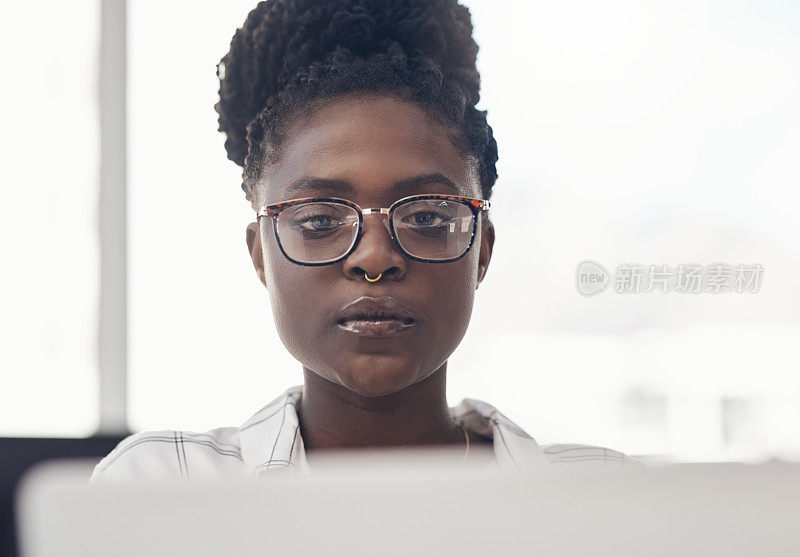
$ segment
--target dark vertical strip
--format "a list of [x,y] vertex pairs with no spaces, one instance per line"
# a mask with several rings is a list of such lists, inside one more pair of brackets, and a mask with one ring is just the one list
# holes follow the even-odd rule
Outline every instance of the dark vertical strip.
[[178,435],[177,431],[173,431],[173,442],[176,450],[176,454],[179,466],[181,478],[185,478],[185,475],[180,452],[178,440]]
[[292,453],[293,455],[293,449],[297,441],[297,439],[299,435],[299,423],[296,427],[295,432],[293,439],[292,445],[291,445],[288,459],[291,463]]
[[184,439],[183,432],[179,432],[180,440],[181,450],[183,458],[185,472],[187,480],[189,478],[188,461],[186,456]]

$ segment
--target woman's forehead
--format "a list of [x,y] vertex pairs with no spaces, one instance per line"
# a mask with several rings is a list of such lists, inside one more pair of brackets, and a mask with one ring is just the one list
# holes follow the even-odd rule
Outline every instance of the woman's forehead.
[[[341,101],[324,107],[294,125],[281,148],[279,158],[264,174],[263,186],[268,199],[279,199],[293,185],[303,178],[320,178],[350,182],[358,192],[390,192],[395,184],[415,176],[439,173],[462,189],[461,195],[474,195],[474,182],[477,178],[473,163],[457,150],[443,129],[416,106],[386,98],[353,101]],[[439,191],[436,187],[425,191]]]

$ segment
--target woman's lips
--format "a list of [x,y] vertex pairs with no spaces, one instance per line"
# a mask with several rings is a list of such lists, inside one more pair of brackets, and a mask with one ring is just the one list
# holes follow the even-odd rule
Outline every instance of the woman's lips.
[[394,318],[355,318],[338,322],[337,325],[345,331],[364,337],[387,337],[407,330],[414,326],[415,322],[401,321]]
[[410,329],[418,320],[417,315],[409,308],[398,300],[390,296],[375,297],[367,296],[363,296],[345,305],[338,313],[335,321],[337,325],[346,331],[364,337],[385,337],[397,334]]

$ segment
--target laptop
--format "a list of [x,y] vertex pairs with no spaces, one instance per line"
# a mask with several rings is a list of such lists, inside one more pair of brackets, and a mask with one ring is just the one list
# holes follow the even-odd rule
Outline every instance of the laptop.
[[316,476],[300,476],[278,471],[261,479],[176,483],[86,484],[94,462],[78,461],[48,462],[28,472],[15,496],[21,556],[25,557],[232,556],[538,556],[770,556],[800,556],[800,464],[773,462],[761,464],[689,464],[637,469],[549,467],[516,473],[474,469],[454,470],[429,459],[383,459],[363,452],[355,456],[340,452],[315,461]]

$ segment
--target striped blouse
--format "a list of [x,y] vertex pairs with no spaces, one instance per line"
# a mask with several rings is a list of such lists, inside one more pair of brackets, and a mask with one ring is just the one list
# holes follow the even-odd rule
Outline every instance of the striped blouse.
[[[97,464],[90,481],[146,479],[210,479],[234,476],[256,478],[270,471],[281,470],[302,474],[314,474],[309,467],[299,426],[296,405],[302,395],[303,385],[290,388],[260,410],[239,427],[222,427],[200,433],[174,430],[140,432],[130,435]],[[449,409],[454,418],[469,430],[492,439],[494,459],[488,466],[510,471],[524,470],[533,466],[553,464],[584,464],[606,466],[642,466],[639,462],[615,450],[597,446],[574,444],[553,444],[539,445],[530,435],[491,405],[478,399],[464,398],[458,406]]]

